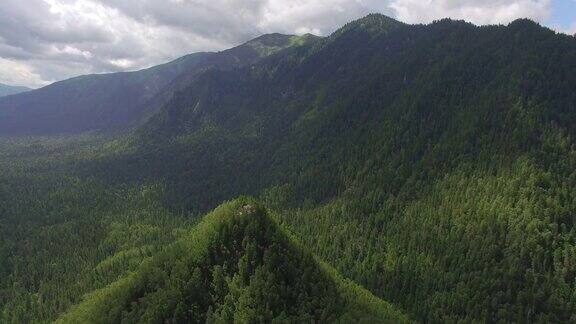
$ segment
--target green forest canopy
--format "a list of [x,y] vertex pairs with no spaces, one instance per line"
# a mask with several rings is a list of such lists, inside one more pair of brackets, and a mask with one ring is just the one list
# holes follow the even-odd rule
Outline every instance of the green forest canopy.
[[[442,20],[429,25],[406,25],[377,14],[346,25],[329,37],[283,49],[244,68],[208,70],[192,80],[143,125],[124,135],[89,134],[57,137],[1,138],[0,144],[0,261],[0,322],[44,322],[106,311],[115,321],[178,318],[259,318],[311,316],[327,320],[365,316],[404,318],[395,308],[417,321],[566,322],[576,321],[576,231],[574,227],[576,173],[575,124],[576,91],[576,40],[522,19],[505,26],[478,27],[459,21]],[[217,261],[178,251],[178,246],[203,237],[196,226],[208,226],[217,216],[199,217],[223,202],[244,194],[254,195],[273,213],[256,222],[275,233],[271,236],[253,233],[246,246],[221,244],[238,253],[237,260]],[[303,299],[282,307],[249,303],[278,288],[278,273],[262,256],[251,259],[260,271],[242,275],[238,261],[252,252],[249,242],[273,238],[283,241],[282,248],[291,250],[284,267],[310,268],[312,281],[300,280],[300,288],[277,295],[305,294]],[[196,296],[175,283],[179,277],[192,285],[207,285],[222,268],[227,293]],[[108,308],[97,302],[100,295],[114,292],[120,302]],[[226,241],[228,235],[245,235],[239,231],[216,228],[212,233]],[[319,283],[327,294],[306,293],[310,282]],[[183,277],[162,266],[184,263]],[[218,255],[219,250],[210,245],[197,251]],[[324,297],[331,297],[322,307],[309,307]],[[349,304],[352,294],[362,294],[357,305]],[[231,202],[217,210],[238,210]],[[252,281],[271,290],[249,288]],[[315,308],[324,314],[309,314]]]

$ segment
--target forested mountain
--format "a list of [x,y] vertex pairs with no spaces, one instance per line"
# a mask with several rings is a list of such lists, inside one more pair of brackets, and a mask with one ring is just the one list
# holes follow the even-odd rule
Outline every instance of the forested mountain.
[[87,296],[85,301],[60,318],[59,323],[113,323],[117,322],[140,323],[174,322],[179,323],[201,322],[212,323],[263,323],[342,322],[399,323],[408,322],[406,317],[359,287],[338,277],[328,266],[320,264],[289,237],[263,207],[250,199],[243,198],[224,204],[208,215],[192,231],[149,260],[143,262],[137,271]]
[[29,91],[32,89],[26,87],[20,86],[11,86],[3,84],[0,84],[0,97],[2,97],[16,94]]
[[[291,39],[292,46],[275,46],[265,57],[242,66],[207,70],[177,78],[160,109],[130,133],[119,137],[26,138],[2,140],[0,179],[0,226],[0,258],[7,260],[0,272],[0,303],[5,321],[68,320],[111,317],[110,322],[182,319],[280,318],[333,321],[360,318],[351,311],[364,308],[363,297],[356,306],[347,304],[339,277],[319,260],[324,260],[341,274],[373,293],[379,306],[389,302],[418,322],[576,322],[576,192],[576,90],[576,40],[522,19],[505,26],[479,26],[446,19],[427,25],[408,25],[378,14],[349,23],[326,38]],[[310,269],[309,275],[298,276],[294,292],[278,288],[288,275],[276,269]],[[197,217],[230,199],[246,194],[256,196],[275,216],[253,201],[245,199],[226,204],[197,224]],[[38,252],[34,248],[57,238],[81,247],[82,255],[50,246]],[[271,267],[265,251],[282,248],[287,258],[282,266]],[[223,268],[225,297],[212,285]],[[309,311],[319,297],[326,298],[319,309],[333,318]],[[295,292],[304,297],[281,307],[271,301],[290,300]],[[251,259],[249,275],[244,274],[242,259]],[[238,217],[244,205],[250,205],[250,217]],[[310,281],[321,285],[313,294],[307,290]],[[250,285],[279,292],[270,296]],[[271,249],[267,242],[271,239],[282,243]],[[339,304],[340,314],[329,308]]]
[[130,126],[134,126],[156,111],[173,93],[181,88],[183,83],[189,82],[202,72],[212,69],[228,70],[255,62],[260,59],[285,47],[314,41],[314,37],[306,35],[302,37],[276,34],[262,36],[237,47],[217,53],[197,53],[188,55],[171,62],[140,71],[81,76],[63,81],[23,94],[0,99],[0,135],[43,135],[69,133],[76,133],[93,130],[103,130],[120,129]]

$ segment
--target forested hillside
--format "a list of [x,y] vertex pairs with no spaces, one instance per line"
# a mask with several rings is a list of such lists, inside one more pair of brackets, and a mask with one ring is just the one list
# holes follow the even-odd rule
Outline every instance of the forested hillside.
[[[5,139],[0,198],[1,228],[7,233],[0,242],[0,257],[8,261],[2,269],[0,299],[5,321],[91,318],[111,315],[111,322],[175,318],[273,318],[281,308],[285,316],[295,321],[309,305],[249,304],[259,298],[287,300],[297,291],[314,303],[322,296],[330,299],[318,309],[333,317],[313,313],[312,319],[330,321],[363,306],[346,304],[340,274],[372,292],[381,306],[389,302],[419,322],[576,322],[576,195],[571,188],[576,187],[576,39],[548,30],[529,20],[518,20],[506,26],[475,26],[461,21],[443,20],[427,25],[407,25],[381,15],[370,15],[345,26],[328,37],[280,48],[254,63],[230,69],[208,69],[178,83],[177,91],[143,124],[122,137],[94,137]],[[282,268],[311,268],[310,277],[303,276],[295,291],[282,291],[272,298],[251,285],[277,290],[286,274],[276,272],[265,256],[267,242],[273,238],[280,240],[287,257]],[[198,217],[224,202],[245,194],[255,196],[278,217],[269,218],[260,206],[254,217],[226,218],[247,202],[241,200],[221,207],[195,227]],[[34,250],[33,243],[41,246],[65,235],[62,242],[74,242],[85,249],[81,255],[64,249]],[[219,295],[210,284],[221,266],[227,292]],[[210,259],[201,251],[216,251],[214,241],[236,257]],[[197,296],[183,284],[204,284],[209,293]],[[240,259],[254,257],[250,275],[243,275]],[[305,293],[310,281],[322,284],[323,293]],[[139,246],[121,240],[134,229]],[[225,228],[235,223],[234,230],[213,231],[209,227]],[[56,286],[64,278],[78,286]],[[239,236],[234,246],[227,243],[227,236]],[[98,273],[101,262],[115,266]],[[262,228],[248,235],[243,226]],[[194,245],[207,239],[203,249]]]
[[171,213],[158,201],[162,195],[162,187],[157,185],[124,185],[115,187],[105,186],[94,177],[83,178],[73,175],[74,163],[95,157],[95,149],[107,139],[83,136],[75,139],[58,138],[0,139],[0,261],[0,323],[15,323],[50,322],[67,310],[89,291],[104,286],[139,266],[141,261],[158,251],[184,233],[195,220],[187,215]]
[[130,323],[189,322],[209,323],[334,322],[406,323],[408,319],[388,305],[355,285],[341,279],[328,267],[320,264],[289,237],[276,223],[266,210],[251,199],[243,198],[224,204],[208,215],[191,232],[152,258],[142,263],[138,270],[109,285],[88,295],[85,301],[60,318],[58,322],[67,323],[105,323],[126,322]]
[[56,135],[101,130],[122,130],[129,126],[136,126],[159,109],[176,91],[206,70],[227,70],[250,64],[283,48],[315,41],[310,35],[298,36],[271,34],[262,36],[239,46],[220,52],[196,53],[185,56],[171,62],[140,71],[90,75],[64,80],[19,96],[14,96],[0,99],[0,135]]
[[278,224],[278,219],[253,199],[241,198],[221,206],[197,224],[194,215],[173,213],[162,206],[163,188],[157,185],[103,186],[96,178],[79,178],[69,173],[74,163],[119,150],[106,138],[84,136],[77,138],[23,139],[1,141],[3,168],[0,195],[3,201],[1,212],[0,258],[5,261],[0,265],[0,323],[49,322],[56,319],[61,322],[86,322],[105,323],[125,321],[142,323],[163,320],[180,322],[227,321],[231,320],[276,321],[409,322],[407,316],[351,281],[343,278],[330,266],[318,260],[290,234]]

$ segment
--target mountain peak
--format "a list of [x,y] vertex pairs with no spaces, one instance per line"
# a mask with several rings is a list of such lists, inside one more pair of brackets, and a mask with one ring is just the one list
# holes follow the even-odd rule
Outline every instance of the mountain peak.
[[282,46],[289,42],[289,39],[294,35],[290,35],[278,33],[271,33],[267,34],[264,34],[253,39],[247,42],[246,44],[250,44],[257,43],[268,46]]
[[519,18],[509,23],[508,27],[513,29],[526,30],[524,29],[531,30],[537,30],[535,29],[541,30],[546,29],[543,27],[537,22],[531,19],[527,18]]
[[294,46],[304,45],[314,41],[320,37],[311,34],[297,35],[290,35],[275,33],[262,35],[245,43],[243,46],[247,46],[257,51],[262,57],[270,55],[287,48]]
[[374,23],[376,22],[382,24],[382,23],[401,24],[401,22],[389,16],[379,13],[371,13],[361,18],[356,20],[355,22],[370,23]]
[[376,13],[371,13],[359,19],[353,21],[346,25],[351,25],[363,28],[376,28],[385,29],[398,26],[404,25],[405,24],[391,17],[382,14]]
[[[56,322],[62,323],[95,322],[221,322],[315,322],[356,321],[378,323],[402,323],[410,321],[405,315],[386,302],[337,275],[333,269],[319,261],[281,227],[265,208],[249,198],[243,197],[222,205],[209,214],[192,230],[162,252],[146,261],[134,272],[87,296],[84,301],[74,307]],[[288,282],[291,289],[285,289]]]
[[356,20],[349,23],[345,25],[334,33],[333,35],[339,35],[349,31],[356,30],[362,30],[366,31],[371,34],[375,34],[383,32],[387,32],[401,26],[405,24],[388,16],[382,14],[376,13],[371,13],[362,18]]

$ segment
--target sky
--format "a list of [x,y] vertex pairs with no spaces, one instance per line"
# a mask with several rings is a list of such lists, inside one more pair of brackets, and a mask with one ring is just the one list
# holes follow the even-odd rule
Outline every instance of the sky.
[[408,23],[428,23],[434,20],[447,17],[464,20],[477,24],[506,24],[517,18],[530,18],[557,31],[571,34],[576,34],[576,0],[0,0],[0,83],[27,86],[36,88],[60,80],[83,74],[135,70],[166,62],[192,52],[222,50],[242,43],[261,34],[275,32],[291,34],[311,33],[323,36],[329,34],[345,23],[373,12],[379,12]]

